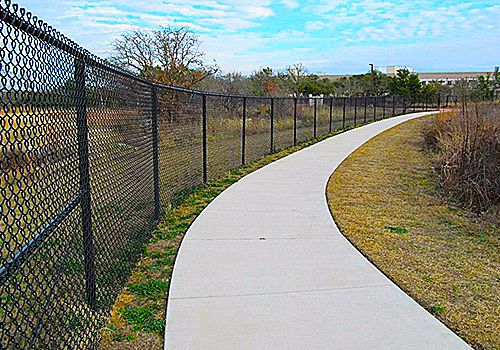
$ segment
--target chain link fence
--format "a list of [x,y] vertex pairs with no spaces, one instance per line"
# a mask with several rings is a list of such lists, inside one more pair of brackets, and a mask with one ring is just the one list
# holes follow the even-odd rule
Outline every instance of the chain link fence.
[[0,265],[0,349],[81,349],[94,347],[116,297],[129,275],[161,215],[161,208],[167,206],[207,181],[221,176],[230,170],[274,152],[353,125],[409,112],[439,108],[440,101],[415,101],[391,96],[373,97],[271,98],[204,93],[152,83],[117,68],[91,54],[28,12],[7,0],[0,0],[0,25],[1,141],[0,191],[2,200],[0,223],[1,260]]

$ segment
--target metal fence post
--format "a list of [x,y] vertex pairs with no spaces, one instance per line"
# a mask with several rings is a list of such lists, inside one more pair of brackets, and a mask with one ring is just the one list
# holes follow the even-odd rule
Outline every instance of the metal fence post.
[[332,127],[333,111],[333,99],[331,96],[330,100],[329,117],[329,133],[333,132],[332,131]]
[[151,91],[152,105],[152,136],[153,158],[153,178],[154,196],[155,220],[158,222],[160,219],[161,212],[160,201],[159,176],[159,150],[158,121],[159,113],[158,102],[157,89],[154,84]]
[[77,127],[78,149],[79,171],[80,179],[79,183],[80,197],[80,204],[82,213],[83,243],[84,247],[85,279],[86,300],[92,310],[97,310],[96,299],[96,285],[95,262],[94,240],[92,230],[90,174],[89,165],[88,122],[87,118],[86,101],[85,60],[80,57],[75,59],[75,104],[77,115]]
[[382,108],[383,108],[382,119],[385,119],[386,117],[386,96],[383,96],[382,99],[383,103]]
[[314,98],[314,120],[313,133],[313,137],[316,138],[317,138],[317,98]]
[[342,129],[345,129],[346,115],[346,97],[343,97],[343,110],[342,125]]
[[441,109],[441,96],[439,93],[437,96],[437,108],[438,110]]
[[207,164],[207,105],[206,96],[204,93],[202,96],[202,152],[203,174],[203,182],[206,183],[208,179]]
[[274,98],[271,97],[270,102],[271,102],[271,106],[270,125],[270,153],[273,153],[274,151]]
[[357,102],[358,98],[357,97],[353,97],[354,101],[354,126],[356,125],[357,121]]
[[374,115],[373,120],[376,121],[377,104],[377,98],[375,95],[373,98],[373,111]]
[[367,121],[367,97],[365,94],[364,99],[364,123],[368,122]]
[[448,108],[449,104],[449,95],[447,95],[446,98],[446,103],[445,101],[446,105],[446,108]]
[[245,165],[246,159],[245,160],[246,150],[246,114],[247,98],[243,96],[243,104],[242,123],[242,141],[241,148],[242,152],[241,155],[241,159],[242,165]]
[[396,104],[395,97],[393,94],[392,99],[392,116],[393,118],[396,114],[395,110]]
[[294,99],[294,110],[293,121],[294,125],[293,134],[293,145],[296,146],[297,142],[297,106],[298,100],[296,96]]
[[406,112],[405,98],[406,97],[402,96],[402,100],[403,114],[407,113]]

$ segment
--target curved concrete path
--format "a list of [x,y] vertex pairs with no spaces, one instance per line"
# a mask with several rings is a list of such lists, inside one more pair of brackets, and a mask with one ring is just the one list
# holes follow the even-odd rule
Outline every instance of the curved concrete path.
[[366,141],[381,132],[404,121],[430,113],[418,113],[384,120],[335,136],[273,163],[243,178],[215,199],[192,224],[181,246],[174,270],[167,311],[166,349],[170,350],[309,349],[471,349],[464,342],[403,292],[362,256],[340,233],[331,216],[326,202],[325,189],[330,175],[347,156]]

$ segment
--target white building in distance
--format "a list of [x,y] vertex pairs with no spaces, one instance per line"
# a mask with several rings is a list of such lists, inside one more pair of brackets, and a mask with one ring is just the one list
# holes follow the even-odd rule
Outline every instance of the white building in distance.
[[[408,69],[410,72],[417,73],[420,79],[424,84],[432,82],[440,82],[445,85],[452,86],[458,81],[461,80],[473,81],[477,79],[482,76],[485,77],[492,72],[417,72],[411,67],[403,66],[405,67],[395,66],[386,66],[385,68],[383,67],[378,68],[379,71],[390,76],[395,76],[399,70],[404,69]],[[321,78],[327,78],[334,81],[345,77],[349,77],[352,75],[320,75]]]

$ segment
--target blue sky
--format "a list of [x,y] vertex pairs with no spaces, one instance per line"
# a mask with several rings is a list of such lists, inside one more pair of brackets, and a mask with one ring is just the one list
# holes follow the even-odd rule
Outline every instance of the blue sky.
[[377,68],[389,65],[410,66],[419,71],[480,71],[491,70],[500,63],[500,2],[496,0],[479,1],[421,0],[417,1],[373,0],[177,0],[18,0],[20,4],[79,43],[102,57],[107,57],[111,50],[110,43],[121,34],[138,27],[155,28],[161,25],[188,26],[200,36],[207,59],[214,59],[224,72],[239,71],[248,74],[264,65],[279,69],[301,61],[311,72],[339,74],[364,72],[368,70],[368,63],[373,62]]

